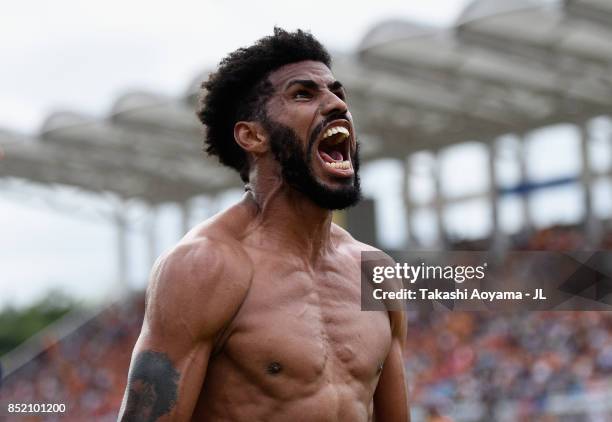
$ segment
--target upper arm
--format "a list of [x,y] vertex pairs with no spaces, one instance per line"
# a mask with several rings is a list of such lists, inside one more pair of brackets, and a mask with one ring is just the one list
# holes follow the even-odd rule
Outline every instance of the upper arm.
[[141,332],[133,352],[126,389],[119,417],[123,421],[189,420],[195,406],[205,376],[209,358],[217,335],[229,324],[245,297],[250,277],[244,268],[237,268],[226,261],[230,258],[234,259],[235,253],[225,244],[201,238],[197,243],[180,246],[156,262],[147,291],[145,318]]
[[407,326],[405,313],[400,311],[390,311],[389,314],[391,320],[392,338],[391,346],[383,367],[383,371],[380,377],[374,396],[374,408],[377,421],[405,422],[410,420],[409,406],[404,363],[403,352]]

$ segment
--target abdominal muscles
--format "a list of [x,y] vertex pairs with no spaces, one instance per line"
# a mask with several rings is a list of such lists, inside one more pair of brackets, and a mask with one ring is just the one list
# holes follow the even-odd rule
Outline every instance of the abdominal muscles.
[[276,421],[303,422],[343,421],[366,422],[372,419],[372,393],[367,391],[359,384],[348,385],[332,382],[324,376],[319,380],[309,383],[299,382],[285,378],[269,383],[265,386],[255,384],[242,374],[233,371],[222,370],[218,373],[215,365],[203,388],[193,420],[219,421],[272,422]]

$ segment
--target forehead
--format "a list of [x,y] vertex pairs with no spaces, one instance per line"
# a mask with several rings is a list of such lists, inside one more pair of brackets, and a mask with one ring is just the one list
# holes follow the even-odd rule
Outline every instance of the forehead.
[[282,89],[286,85],[293,80],[312,80],[317,83],[323,85],[327,85],[335,81],[335,78],[331,71],[324,63],[316,61],[303,61],[285,65],[271,72],[268,79],[273,86],[278,89]]

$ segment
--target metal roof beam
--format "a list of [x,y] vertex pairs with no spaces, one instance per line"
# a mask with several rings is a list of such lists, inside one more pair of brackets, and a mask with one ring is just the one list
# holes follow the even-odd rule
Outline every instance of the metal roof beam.
[[180,148],[173,147],[170,138],[158,138],[152,133],[130,130],[72,114],[73,124],[59,125],[49,124],[42,133],[43,141],[62,145],[67,148],[76,149],[102,161],[114,162],[126,166],[137,167],[148,173],[151,178],[166,178],[172,180],[182,181],[189,185],[198,185],[201,193],[208,191],[216,191],[237,185],[237,177],[230,171],[203,158],[203,153],[199,152],[200,158],[192,152],[187,152]]
[[163,177],[152,168],[143,169],[124,162],[120,162],[89,154],[84,154],[82,150],[51,143],[22,138],[4,133],[0,135],[0,143],[3,147],[4,157],[0,163],[0,175],[17,177],[41,183],[53,184],[57,183],[77,186],[83,189],[96,192],[111,191],[124,198],[139,197],[151,203],[171,201],[182,201],[205,192],[199,183],[182,179]]

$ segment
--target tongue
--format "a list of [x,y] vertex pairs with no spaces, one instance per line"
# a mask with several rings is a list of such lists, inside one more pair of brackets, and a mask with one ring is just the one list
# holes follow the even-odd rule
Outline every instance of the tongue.
[[343,156],[341,152],[334,150],[332,152],[331,150],[329,154],[333,160],[337,161],[341,161],[343,160]]
[[341,152],[337,151],[333,150],[335,151],[323,152],[325,151],[319,151],[321,156],[325,162],[334,162],[343,161],[343,156]]

